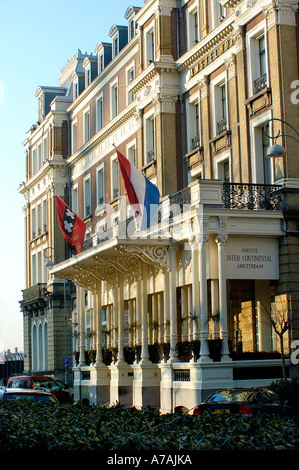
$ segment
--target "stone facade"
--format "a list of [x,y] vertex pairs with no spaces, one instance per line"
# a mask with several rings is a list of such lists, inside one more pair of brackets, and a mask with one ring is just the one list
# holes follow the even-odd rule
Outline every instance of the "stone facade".
[[[48,178],[49,233],[39,244],[64,252],[64,242],[57,226],[53,196],[60,194],[86,224],[86,238],[82,252],[75,256],[55,257],[47,283],[46,313],[50,314],[51,287],[66,279],[71,281],[76,291],[71,298],[73,367],[74,386],[77,400],[88,398],[91,403],[118,402],[139,407],[149,404],[167,413],[179,406],[193,407],[216,387],[265,384],[281,376],[280,341],[270,321],[283,303],[285,315],[292,319],[283,339],[289,377],[296,376],[296,365],[289,360],[293,340],[297,338],[298,256],[298,142],[288,136],[288,124],[298,129],[299,112],[291,95],[298,74],[297,3],[291,0],[274,5],[266,0],[248,1],[153,0],[144,2],[143,8],[128,7],[125,17],[129,24],[126,42],[122,42],[124,28],[114,26],[110,31],[113,46],[98,42],[95,55],[84,55],[79,51],[62,71],[61,85],[44,117],[25,142],[29,163],[33,157],[34,141],[49,121],[49,157],[34,176],[29,172],[21,190],[27,199],[27,288],[35,286],[30,275],[35,254],[30,225],[36,194],[42,199],[41,185]],[[136,231],[134,212],[128,203],[118,166],[115,146],[160,190],[161,199],[154,221],[146,231]],[[286,149],[284,158],[268,158],[267,151],[271,135]],[[30,347],[30,326],[27,322],[25,330],[28,351]],[[29,310],[23,301],[25,318]],[[53,324],[53,337],[58,326]]]

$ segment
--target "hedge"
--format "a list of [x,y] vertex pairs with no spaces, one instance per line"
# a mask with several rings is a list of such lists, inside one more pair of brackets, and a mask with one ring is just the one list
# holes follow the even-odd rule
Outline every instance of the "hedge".
[[205,415],[199,416],[168,414],[163,416],[156,410],[149,408],[138,410],[134,408],[125,408],[119,405],[109,408],[99,406],[69,405],[35,403],[27,401],[4,401],[0,401],[0,451],[14,450],[120,450],[124,451],[161,450],[167,451],[179,450],[299,450],[299,421],[279,418],[252,417],[242,418],[238,416],[217,416]]

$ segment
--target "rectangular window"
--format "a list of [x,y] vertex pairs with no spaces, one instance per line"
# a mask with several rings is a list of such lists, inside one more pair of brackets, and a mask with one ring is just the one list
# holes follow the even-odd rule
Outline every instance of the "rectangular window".
[[77,185],[72,187],[72,209],[77,215],[78,211],[78,187]]
[[111,196],[112,200],[118,197],[119,195],[119,166],[117,158],[114,158],[111,163],[112,179],[112,192]]
[[103,126],[103,98],[102,96],[96,100],[96,127],[97,133]]
[[31,238],[33,239],[37,236],[36,221],[36,210],[34,207],[31,211]]
[[36,234],[37,236],[41,235],[42,231],[42,211],[41,204],[38,204],[37,207],[37,232]]
[[215,87],[216,112],[217,126],[216,132],[219,134],[227,129],[227,111],[226,90],[226,86],[225,82],[224,82]]
[[43,200],[43,206],[42,211],[43,223],[42,221],[43,228],[43,232],[45,232],[47,231],[48,217],[48,205],[47,200]]
[[78,147],[78,131],[77,122],[74,122],[72,126],[72,153],[75,153],[77,151]]
[[135,167],[136,167],[136,147],[137,146],[133,145],[132,146],[128,148],[127,153],[127,157],[131,164],[132,165]]
[[103,166],[98,169],[97,170],[97,206],[102,206],[104,203],[104,168]]
[[133,20],[130,20],[129,25],[129,40],[131,40],[135,35],[135,24]]
[[190,138],[191,140],[190,145],[191,149],[199,148],[200,144],[200,109],[199,102],[197,101],[191,103],[189,109],[190,113],[189,120],[189,126]]
[[112,119],[117,116],[118,112],[118,87],[117,83],[112,86],[111,87],[111,117]]
[[48,158],[48,138],[46,137],[43,142],[43,162],[46,162]]
[[263,34],[262,36],[256,39],[256,46],[257,52],[256,50],[257,58],[257,69],[256,73],[257,77],[254,81],[254,91],[257,92],[266,87],[267,85],[267,77],[266,60],[265,37]]
[[155,48],[154,33],[154,29],[152,29],[146,33],[146,59],[147,65],[155,60]]
[[155,121],[154,116],[152,116],[146,120],[146,162],[144,163],[148,163],[155,159]]
[[195,10],[189,15],[190,25],[190,47],[191,47],[196,44],[199,40],[198,18],[198,12],[199,11]]
[[88,142],[90,138],[90,115],[89,110],[84,113],[84,143]]
[[247,40],[248,61],[249,91],[250,95],[257,93],[267,86],[267,54],[266,39],[265,32],[259,28],[256,28],[248,35]]
[[90,176],[88,176],[84,181],[84,217],[91,215],[91,185]]
[[118,53],[119,51],[119,39],[117,35],[113,40],[113,48],[114,56],[115,58]]
[[98,72],[101,73],[104,69],[104,55],[103,53],[99,55],[98,62]]
[[32,152],[32,175],[34,175],[36,173],[37,169],[37,153],[35,148]]
[[36,272],[37,265],[36,267],[36,255],[32,255],[31,264],[31,286],[36,285],[37,281]]
[[[128,85],[134,80],[135,74],[134,67],[130,67],[132,68],[127,69],[127,85]],[[135,98],[135,96],[133,93],[129,92],[127,96],[127,104],[129,104],[133,102]]]

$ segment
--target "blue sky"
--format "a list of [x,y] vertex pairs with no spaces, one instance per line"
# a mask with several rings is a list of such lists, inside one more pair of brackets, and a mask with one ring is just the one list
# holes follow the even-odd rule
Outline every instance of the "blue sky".
[[0,195],[0,247],[1,251],[0,262],[0,350],[17,347],[23,351],[23,340],[22,317],[19,306],[24,286],[24,236],[23,197],[17,191],[20,184],[25,178],[25,165],[24,150],[22,144],[25,139],[27,131],[37,119],[37,101],[34,94],[38,86],[59,86],[60,71],[80,48],[82,52],[94,53],[96,44],[100,41],[110,41],[109,34],[110,27],[114,24],[127,24],[124,15],[128,6],[144,6],[144,0],[111,0],[107,2],[103,0],[87,0],[83,2],[78,0],[0,0],[0,170],[1,174]]

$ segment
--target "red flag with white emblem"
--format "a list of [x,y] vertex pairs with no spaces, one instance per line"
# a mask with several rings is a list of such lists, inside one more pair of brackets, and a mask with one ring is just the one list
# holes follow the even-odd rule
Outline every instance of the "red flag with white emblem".
[[56,200],[56,205],[59,224],[62,233],[65,239],[71,247],[75,249],[75,254],[77,255],[81,252],[85,236],[86,229],[86,225],[66,204],[57,196],[55,196]]

